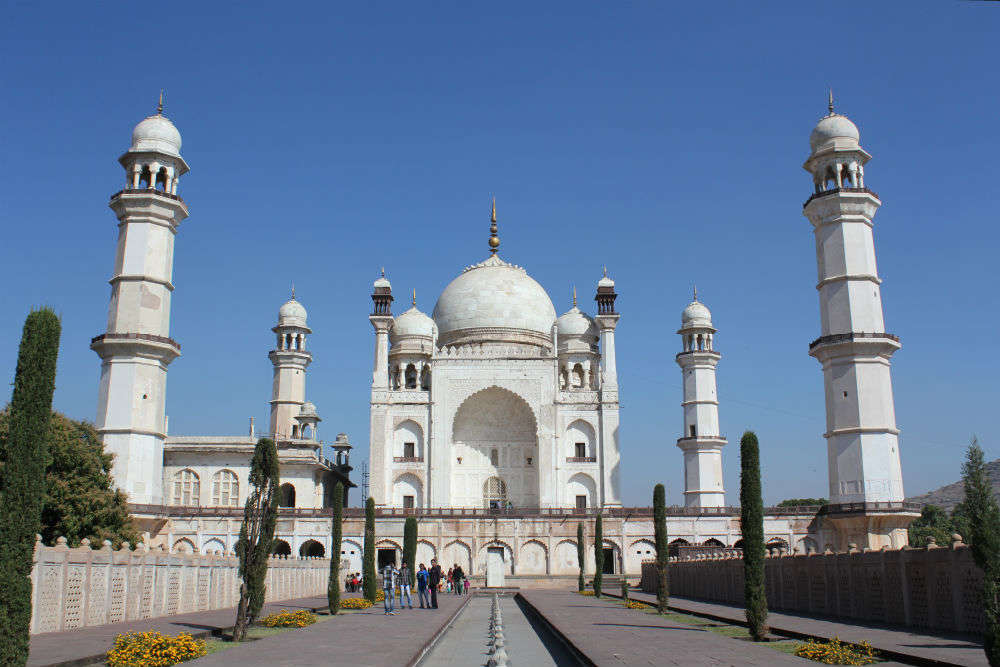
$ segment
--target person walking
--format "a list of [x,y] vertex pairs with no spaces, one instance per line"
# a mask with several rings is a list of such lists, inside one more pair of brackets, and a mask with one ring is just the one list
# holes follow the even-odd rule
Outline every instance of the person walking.
[[383,568],[382,572],[384,599],[384,610],[385,615],[395,615],[394,605],[395,589],[398,572],[393,563],[389,562]]
[[406,562],[404,561],[399,571],[398,576],[400,592],[399,597],[399,606],[401,610],[403,607],[403,598],[405,596],[408,607],[413,610],[411,594],[410,571]]
[[462,580],[464,576],[464,573],[460,566],[456,563],[452,571],[453,573],[453,591],[455,595],[462,595]]
[[436,609],[438,608],[437,592],[442,578],[442,571],[435,558],[431,562],[432,566],[429,572],[430,600],[431,608]]
[[421,609],[430,608],[430,598],[428,588],[428,580],[429,574],[423,563],[420,563],[419,568],[416,574],[417,588],[418,597]]
[[470,587],[470,582],[468,578],[469,577],[464,577],[463,579],[464,591],[464,595],[468,595]]

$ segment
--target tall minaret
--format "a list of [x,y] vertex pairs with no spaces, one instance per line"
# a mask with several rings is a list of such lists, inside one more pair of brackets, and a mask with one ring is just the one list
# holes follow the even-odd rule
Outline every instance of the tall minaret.
[[112,473],[116,487],[126,492],[132,504],[159,504],[163,503],[162,474],[167,366],[180,355],[180,345],[169,337],[174,238],[179,225],[188,215],[188,207],[177,194],[179,177],[189,170],[180,153],[181,137],[175,126],[162,114],[162,94],[156,113],[142,120],[133,130],[131,147],[118,159],[126,172],[125,188],[112,196],[110,206],[120,222],[106,333],[93,338],[90,346],[102,359],[96,425],[106,450],[115,456]]
[[[804,204],[804,214],[814,226],[822,335],[810,344],[809,353],[822,363],[826,401],[830,507],[839,549],[851,542],[872,548],[904,546],[906,539],[905,525],[913,518],[904,513],[893,516],[887,512],[901,512],[904,495],[889,360],[900,345],[897,337],[885,331],[873,236],[873,218],[882,201],[865,186],[864,166],[871,157],[859,144],[859,129],[846,117],[834,112],[831,92],[828,114],[820,120],[810,136],[811,154],[803,166],[813,177],[815,192]],[[894,503],[879,507],[873,503]]]
[[601,473],[601,484],[600,497],[605,507],[621,506],[619,427],[619,389],[616,364],[615,343],[615,332],[620,316],[615,307],[615,302],[618,296],[615,290],[615,282],[608,276],[605,268],[603,276],[598,282],[595,298],[597,305],[597,314],[595,318],[600,331],[601,375],[599,386],[599,397],[601,413],[600,424],[602,448],[600,453]]
[[290,300],[283,304],[279,310],[278,324],[271,329],[277,336],[276,348],[268,354],[273,366],[273,380],[270,419],[270,432],[277,441],[301,437],[297,418],[305,401],[305,390],[306,370],[312,359],[311,353],[306,350],[306,336],[312,333],[307,324],[307,311],[295,298],[294,286]]
[[724,507],[725,501],[722,468],[721,449],[728,441],[720,435],[716,378],[716,368],[722,355],[713,348],[714,330],[709,309],[699,301],[695,288],[693,300],[682,312],[682,327],[676,332],[682,336],[683,351],[676,355],[676,360],[682,370],[684,430],[676,445],[684,451],[685,477],[685,507]]

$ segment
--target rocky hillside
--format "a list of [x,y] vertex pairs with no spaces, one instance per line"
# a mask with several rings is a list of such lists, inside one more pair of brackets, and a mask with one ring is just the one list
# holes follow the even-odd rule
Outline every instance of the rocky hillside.
[[[960,480],[956,482],[939,488],[922,495],[908,498],[907,501],[925,504],[932,504],[942,507],[951,512],[957,504],[964,499],[964,483]],[[990,479],[995,497],[1000,501],[1000,459],[985,464],[986,469]]]

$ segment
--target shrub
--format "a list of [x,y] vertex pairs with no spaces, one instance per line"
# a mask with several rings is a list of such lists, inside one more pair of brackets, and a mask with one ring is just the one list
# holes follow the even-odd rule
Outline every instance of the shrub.
[[271,614],[264,618],[262,622],[267,627],[290,627],[299,628],[316,623],[316,617],[310,612],[306,610],[298,610],[293,612],[287,611]]
[[328,583],[328,606],[331,614],[336,614],[340,606],[340,557],[341,553],[344,487],[342,483],[338,482],[335,487],[333,501],[333,515],[331,529],[331,554]]
[[740,488],[741,510],[741,530],[744,542],[743,552],[745,612],[751,637],[755,641],[765,641],[768,635],[767,616],[767,603],[765,591],[764,536],[763,506],[759,460],[759,444],[756,435],[750,431],[746,431],[741,438],[741,452],[740,456],[741,468]]
[[841,643],[838,637],[835,637],[827,642],[811,639],[796,648],[795,655],[825,664],[838,665],[869,665],[879,662],[878,652],[865,640],[859,646]]
[[654,534],[656,557],[657,579],[657,609],[659,614],[664,614],[668,611],[669,601],[669,550],[665,508],[665,488],[663,484],[657,484],[654,488],[653,500],[654,512]]
[[112,667],[165,667],[205,656],[207,652],[206,641],[196,640],[188,633],[181,633],[175,636],[162,634],[156,630],[147,632],[120,634],[116,637],[113,648],[107,653],[107,666]]
[[375,560],[375,505],[373,497],[369,497],[366,501],[365,508],[365,525],[363,555],[363,574],[362,579],[363,597],[377,603],[376,595],[377,579]]
[[340,602],[340,609],[367,609],[373,606],[372,602],[362,597],[357,598],[352,598],[342,599]]

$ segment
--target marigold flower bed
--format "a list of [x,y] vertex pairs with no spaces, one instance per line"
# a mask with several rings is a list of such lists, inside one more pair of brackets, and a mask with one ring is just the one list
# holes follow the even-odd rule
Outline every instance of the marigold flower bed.
[[340,601],[340,609],[367,609],[373,606],[372,602],[364,598],[348,598]]
[[181,633],[175,636],[164,635],[156,630],[147,632],[120,634],[116,637],[114,645],[107,655],[107,666],[112,667],[166,667],[204,656],[207,652],[206,641],[196,640],[188,633]]
[[795,655],[825,664],[838,665],[868,665],[880,662],[877,651],[866,641],[861,642],[860,646],[840,642],[838,636],[827,642],[811,639],[797,647]]
[[269,615],[262,620],[263,625],[270,628],[279,627],[301,628],[316,623],[316,618],[312,613],[306,610],[298,610],[294,612],[284,611]]

